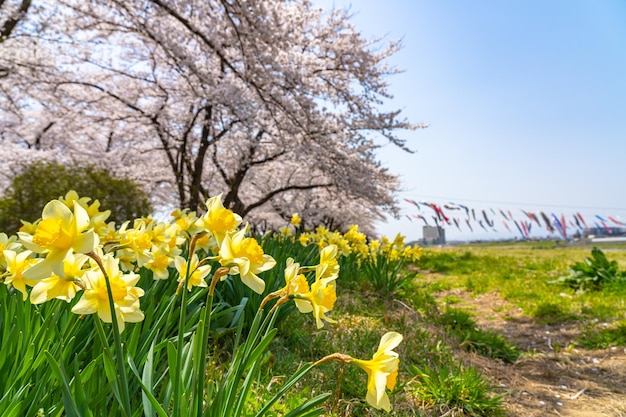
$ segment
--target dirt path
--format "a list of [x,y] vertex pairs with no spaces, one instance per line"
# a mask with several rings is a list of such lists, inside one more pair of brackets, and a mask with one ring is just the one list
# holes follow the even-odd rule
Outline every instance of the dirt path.
[[557,325],[540,324],[523,314],[520,309],[508,303],[495,292],[476,296],[460,290],[437,293],[437,298],[442,301],[451,295],[460,301],[453,306],[475,314],[474,318],[482,329],[491,329],[499,332],[520,348],[524,354],[515,364],[509,364],[460,351],[462,359],[477,366],[508,394],[505,398],[511,416],[559,416],[588,417],[597,416],[626,417],[626,349],[620,348],[589,350],[573,347],[572,342],[580,333],[580,323]]

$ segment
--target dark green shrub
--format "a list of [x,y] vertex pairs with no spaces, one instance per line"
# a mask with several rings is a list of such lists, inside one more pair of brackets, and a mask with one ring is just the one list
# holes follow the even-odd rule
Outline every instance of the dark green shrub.
[[47,202],[65,195],[69,190],[75,190],[79,196],[99,200],[101,204],[101,210],[110,210],[111,214],[107,221],[114,221],[118,225],[127,220],[131,220],[148,214],[153,210],[147,195],[133,180],[122,178],[116,178],[109,171],[90,165],[64,165],[52,162],[37,162],[24,166],[20,173],[13,177],[11,183],[0,200],[0,230],[8,234],[15,234],[22,224],[20,220],[32,222],[40,218],[42,209]]

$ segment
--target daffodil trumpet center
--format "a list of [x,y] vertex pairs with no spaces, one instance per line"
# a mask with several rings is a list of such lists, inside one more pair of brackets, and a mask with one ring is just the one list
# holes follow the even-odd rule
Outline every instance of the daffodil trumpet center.
[[72,237],[70,233],[63,228],[63,220],[56,218],[47,218],[40,221],[33,237],[33,242],[43,248],[69,249],[72,245]]

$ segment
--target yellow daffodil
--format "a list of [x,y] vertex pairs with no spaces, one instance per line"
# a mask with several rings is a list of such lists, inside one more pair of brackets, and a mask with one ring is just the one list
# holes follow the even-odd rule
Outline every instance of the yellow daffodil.
[[294,293],[293,295],[296,306],[300,312],[306,314],[312,312],[316,321],[316,325],[318,329],[323,328],[323,320],[334,324],[336,321],[326,316],[326,314],[333,309],[337,298],[334,278],[324,278],[326,279],[316,280],[310,287],[310,291],[306,293]]
[[191,211],[191,212],[187,209],[175,209],[169,214],[173,217],[174,223],[179,232],[186,232],[193,235],[197,233],[198,231],[197,225],[198,219],[195,212]]
[[399,234],[397,234],[392,244],[398,248],[401,248],[405,246],[405,238],[403,235]]
[[86,208],[91,198],[87,197],[79,197],[78,193],[74,190],[69,190],[63,197],[59,197],[58,200],[64,204],[69,208],[72,209],[75,201],[79,203],[82,206]]
[[298,239],[299,243],[303,246],[307,246],[308,245],[310,240],[311,240],[311,236],[308,234],[301,234]]
[[217,246],[217,242],[211,233],[205,233],[200,235],[196,235],[197,237],[195,241],[195,251],[204,250],[208,254],[216,255],[220,248]]
[[198,223],[199,227],[211,233],[215,239],[220,248],[221,244],[227,233],[235,230],[241,223],[242,219],[239,215],[224,207],[222,201],[222,195],[220,194],[210,198],[206,201],[207,212],[202,217],[198,219]]
[[323,321],[332,322],[337,322],[325,315],[333,309],[337,298],[336,293],[335,281],[338,277],[339,271],[339,266],[336,257],[338,253],[338,249],[336,245],[329,245],[320,250],[320,263],[315,266],[306,268],[314,268],[316,274],[315,281],[310,287],[310,291],[307,293],[294,294],[294,300],[299,311],[303,313],[307,313],[312,312],[316,320],[316,325],[318,329],[323,327]]
[[171,256],[169,251],[161,247],[158,248],[153,248],[152,253],[152,259],[143,266],[149,269],[153,272],[153,279],[158,280],[163,280],[169,278],[169,272],[168,267],[174,267],[174,257]]
[[279,228],[279,232],[282,237],[289,237],[293,235],[293,231],[287,226],[283,226]]
[[24,276],[24,271],[30,268],[40,262],[40,259],[30,258],[32,251],[25,251],[20,253],[10,250],[4,250],[3,253],[6,264],[6,275],[4,279],[5,284],[10,285],[14,288],[22,293],[24,301],[28,298],[28,293],[25,285],[32,286],[36,283],[36,281],[28,279]]
[[19,220],[22,224],[18,231],[32,235],[34,234],[37,227],[37,222],[28,222],[24,220]]
[[381,242],[378,240],[374,240],[370,242],[370,252],[372,253],[377,253],[381,246]]
[[294,213],[291,218],[290,222],[295,228],[299,228],[301,224],[301,219],[298,214],[299,213]]
[[[312,284],[310,293],[306,296],[306,300],[310,302],[310,309],[315,317],[317,329],[323,328],[323,320],[334,324],[336,321],[326,316],[326,313],[332,310],[337,299],[334,278],[325,278],[327,279],[317,280]],[[304,313],[309,311],[303,311],[299,306],[299,310]]]
[[344,233],[344,238],[348,240],[351,244],[355,245],[356,244],[361,244],[365,243],[367,239],[366,235],[358,231],[359,226],[357,225],[351,225],[349,228],[348,232]]
[[305,297],[311,291],[307,280],[304,274],[301,273],[300,263],[294,262],[293,258],[288,258],[286,261],[286,266],[284,271],[285,285],[284,287],[274,292],[267,295],[261,304],[261,309],[269,300],[280,297],[280,299],[274,307],[275,308],[289,301],[289,299],[293,298],[296,305],[299,309],[304,309],[308,312],[312,311],[310,302],[297,297]]
[[411,247],[407,247],[407,252],[404,256],[412,262],[416,262],[420,259],[422,255],[422,251],[420,247],[416,245],[415,245]]
[[255,238],[245,238],[245,228],[237,232],[230,232],[226,234],[219,250],[219,261],[222,266],[230,267],[229,274],[234,275],[239,274],[243,283],[257,293],[262,294],[265,288],[265,282],[260,278],[256,274],[266,271],[274,267],[276,263],[271,256],[264,254],[263,250]]
[[118,229],[115,224],[115,222],[110,222],[103,225],[95,230],[99,237],[99,239],[103,246],[110,244],[119,244],[121,237],[119,234]]
[[[187,279],[187,288],[190,292],[193,287],[207,287],[208,285],[205,279],[211,270],[211,265],[199,265],[199,257],[194,253],[189,264],[189,276]],[[178,281],[182,286],[185,282],[186,276],[187,276],[188,264],[186,259],[180,256],[176,256],[174,259],[175,266],[179,274]]]
[[179,229],[175,224],[171,224],[160,222],[159,223],[153,222],[150,231],[152,243],[152,252],[158,251],[167,252],[172,257],[180,254],[182,251],[180,247],[184,244],[185,240],[182,236],[179,235]]
[[17,241],[17,237],[14,235],[10,237],[7,236],[6,233],[0,233],[0,264],[3,268],[6,264],[3,251],[6,250],[16,251],[20,250],[21,246]]
[[88,270],[83,268],[89,258],[85,255],[81,254],[73,254],[71,253],[66,256],[64,263],[64,273],[61,277],[54,274],[50,277],[38,281],[34,284],[31,292],[30,299],[32,304],[39,304],[55,298],[64,300],[69,303],[81,288],[80,285],[82,277]]
[[[287,296],[298,294],[307,294],[310,290],[309,285],[304,274],[300,273],[300,264],[295,262],[292,258],[288,258],[286,262],[286,267],[284,273],[285,280],[286,284],[283,290],[284,294]],[[301,300],[295,300],[298,301],[303,301]]]
[[66,255],[72,251],[80,253],[92,253],[98,245],[99,239],[92,229],[88,229],[90,222],[89,216],[83,207],[75,201],[73,213],[65,204],[57,200],[53,200],[44,207],[41,220],[37,225],[34,235],[22,232],[18,232],[22,244],[28,249],[36,253],[45,253],[46,257],[43,262],[38,263],[24,272],[25,279],[43,279],[51,276],[52,272],[59,276],[63,275],[63,263]]
[[[102,262],[110,283],[113,298],[116,321],[121,333],[125,328],[124,322],[138,322],[144,320],[144,315],[140,308],[139,298],[144,294],[143,289],[135,286],[140,277],[133,273],[124,274],[119,268],[119,261],[110,255],[102,257]],[[102,270],[98,269],[86,272],[84,276],[84,280],[87,287],[78,303],[72,309],[73,313],[82,315],[97,313],[101,320],[108,323],[112,322],[112,313],[110,308],[105,278]]]
[[330,245],[323,248],[320,252],[320,260],[319,264],[315,267],[316,271],[316,280],[326,279],[327,278],[337,278],[339,273],[340,268],[337,260],[338,248],[336,245]]
[[111,212],[110,210],[102,211],[99,210],[100,204],[100,200],[94,200],[92,204],[88,204],[92,199],[88,197],[79,197],[78,193],[74,190],[69,190],[64,197],[59,198],[59,201],[66,205],[68,208],[72,209],[75,203],[80,204],[86,211],[90,219],[90,227],[98,231],[102,226],[106,227],[106,219],[110,216]]
[[341,256],[347,256],[351,254],[353,250],[351,245],[349,241],[345,239],[342,238],[335,242],[334,244],[338,246],[338,250]]
[[[150,251],[152,248],[152,236],[144,222],[139,219],[134,222],[133,228],[128,228],[129,222],[125,222],[121,227],[119,231],[120,239],[120,245],[125,253],[124,259],[132,259],[136,262],[138,267],[141,267],[152,260],[152,255]],[[132,270],[133,268],[125,262],[122,266],[124,270]]]
[[371,406],[377,409],[382,409],[389,412],[391,407],[385,388],[393,390],[395,386],[398,372],[399,361],[398,354],[392,350],[401,343],[403,337],[401,334],[394,332],[389,332],[382,336],[378,349],[371,360],[361,360],[352,358],[351,362],[364,369],[368,376],[367,394],[366,399]]

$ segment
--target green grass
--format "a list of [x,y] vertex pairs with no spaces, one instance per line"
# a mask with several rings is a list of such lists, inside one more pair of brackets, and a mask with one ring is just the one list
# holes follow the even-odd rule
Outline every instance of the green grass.
[[[439,278],[428,284],[432,290],[458,288],[469,291],[474,294],[497,292],[507,300],[520,307],[527,314],[534,317],[539,321],[550,324],[571,321],[595,319],[606,320],[615,320],[626,314],[626,307],[623,302],[626,297],[626,286],[617,282],[607,284],[598,291],[590,291],[580,294],[564,283],[548,284],[560,276],[566,275],[570,266],[585,259],[591,251],[591,247],[583,246],[568,246],[547,242],[524,242],[516,244],[489,244],[425,250],[422,259],[418,265],[424,275],[434,273]],[[607,258],[617,261],[621,269],[626,269],[626,250],[606,250]]]
[[570,308],[565,308],[563,304],[568,304],[564,303],[559,304],[549,301],[544,302],[539,302],[535,308],[530,312],[537,322],[550,325],[573,321],[577,321],[580,317],[569,312]]
[[479,370],[472,366],[466,367],[460,364],[455,365],[443,364],[435,367],[428,363],[421,366],[417,365],[412,366],[410,370],[418,384],[415,392],[432,410],[439,410],[440,415],[447,415],[480,417],[505,416],[501,403],[502,395],[493,395],[494,388],[484,379]]
[[[581,323],[582,332],[576,344],[584,348],[601,348],[626,345],[626,322],[620,320],[626,313],[626,289],[611,283],[599,291],[578,294],[566,285],[547,284],[568,270],[568,266],[587,257],[591,247],[567,246],[562,241],[518,244],[464,246],[456,248],[426,249],[417,266],[421,274],[397,292],[395,299],[372,290],[365,282],[352,281],[345,287],[338,281],[338,302],[332,315],[339,323],[318,330],[304,316],[296,315],[283,323],[274,354],[287,361],[275,361],[263,384],[269,384],[276,375],[288,375],[298,364],[318,358],[323,353],[338,351],[362,358],[370,358],[382,333],[392,329],[403,334],[405,339],[398,349],[401,359],[397,388],[391,396],[394,416],[435,416],[447,413],[458,416],[506,416],[506,394],[475,367],[463,363],[455,353],[460,349],[508,363],[514,362],[525,353],[498,332],[479,328],[473,315],[459,306],[462,300],[458,296],[446,294],[439,303],[436,297],[438,292],[460,289],[476,294],[495,292],[522,310],[539,324]],[[317,392],[315,387],[334,386],[331,406],[327,411],[329,416],[376,416],[385,414],[367,407],[363,399],[365,394],[365,376],[361,370],[328,363],[303,381],[296,395],[305,397]],[[626,264],[626,251],[607,251],[607,257],[616,260],[623,269]],[[609,322],[608,326],[597,326],[597,320]],[[337,379],[341,386],[333,385]]]
[[[453,350],[466,339],[465,334],[452,331],[439,319],[440,315],[435,299],[428,292],[414,283],[404,288],[398,300],[368,290],[369,286],[364,284],[361,289],[343,289],[338,281],[338,300],[332,315],[339,323],[318,330],[306,316],[294,315],[282,323],[273,352],[276,358],[282,358],[270,363],[271,368],[260,385],[280,384],[280,378],[276,379],[276,375],[288,375],[302,363],[315,360],[330,352],[341,352],[358,358],[369,359],[377,347],[381,335],[390,329],[403,334],[404,340],[397,349],[401,360],[397,388],[391,395],[392,416],[435,416],[442,408],[464,410],[466,416],[477,415],[494,416],[503,415],[503,400],[489,380],[476,369],[462,365]],[[315,387],[331,387],[334,393],[328,409],[328,416],[371,416],[386,415],[367,406],[364,400],[366,391],[366,374],[358,368],[329,363],[305,378],[295,395],[305,397],[317,392]],[[489,338],[498,338],[499,343],[503,341],[499,335],[482,333],[477,330],[471,333],[472,346],[466,341],[467,350],[480,350],[484,344],[495,358],[503,355],[503,348]],[[430,381],[428,391],[414,370],[425,368],[439,373],[446,369],[449,374]],[[447,392],[451,377],[458,385],[448,398],[442,398],[432,401],[433,392]],[[476,414],[471,414],[469,410],[476,410]]]
[[470,314],[460,309],[452,308],[447,308],[436,320],[448,333],[456,337],[459,342],[459,346],[468,351],[477,353],[484,356],[496,359],[501,359],[506,362],[513,363],[519,358],[520,352],[518,348],[508,342],[506,338],[500,334],[494,331],[487,331],[479,329]]
[[626,320],[622,320],[618,322],[606,327],[596,322],[585,326],[583,332],[576,342],[579,345],[584,348],[601,348],[605,349],[610,347],[621,346],[626,346]]

